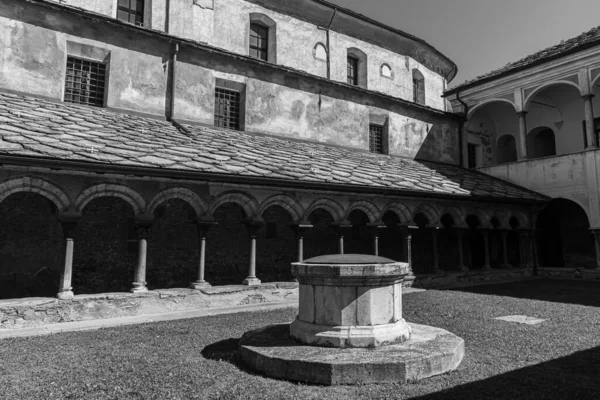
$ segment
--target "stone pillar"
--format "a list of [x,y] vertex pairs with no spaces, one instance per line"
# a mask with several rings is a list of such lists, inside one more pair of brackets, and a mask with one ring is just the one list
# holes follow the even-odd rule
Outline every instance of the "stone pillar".
[[519,139],[517,148],[518,158],[520,160],[527,160],[527,128],[526,117],[527,111],[522,111],[517,113],[519,121]]
[[432,273],[437,273],[441,272],[441,271],[439,267],[439,256],[438,235],[438,229],[439,228],[435,227],[431,229],[432,235],[432,241],[433,259]]
[[304,237],[306,234],[313,226],[310,222],[306,221],[300,221],[295,224],[291,226],[291,227],[295,234],[298,242],[298,254],[297,261],[302,263],[304,259],[303,244]]
[[198,265],[197,280],[189,285],[193,289],[199,289],[205,287],[211,287],[210,283],[205,281],[205,265],[206,243],[206,239],[209,229],[213,226],[217,224],[217,222],[205,220],[198,220],[197,223],[198,240],[199,248],[199,254]]
[[595,133],[595,128],[593,108],[593,94],[588,94],[581,97],[584,101],[586,127],[587,145],[586,149],[598,149],[598,140]]
[[469,272],[469,268],[464,264],[464,236],[465,232],[464,229],[458,228],[456,231],[457,242],[457,246],[459,262],[459,267],[461,271],[465,272]]
[[249,270],[248,277],[241,283],[245,285],[252,286],[260,285],[261,281],[256,277],[256,236],[258,232],[262,226],[262,222],[258,221],[247,221],[246,224],[250,238]]
[[66,242],[65,249],[64,267],[62,272],[59,291],[57,295],[57,299],[66,300],[71,299],[75,296],[72,290],[72,276],[73,258],[74,246],[73,235],[81,216],[81,214],[77,212],[64,212],[61,216],[61,220],[64,238]]
[[146,285],[146,272],[147,250],[147,240],[148,234],[153,222],[153,215],[141,215],[136,218],[135,225],[136,233],[138,240],[138,254],[134,280],[132,289],[130,291],[134,293],[148,292]]
[[490,261],[490,237],[489,239],[490,234],[489,230],[484,229],[482,232],[484,239],[484,256],[485,254],[483,270],[488,271],[492,270],[491,264]]
[[409,279],[414,279],[413,263],[412,258],[412,230],[419,228],[415,226],[402,226],[400,227],[404,240],[404,254],[407,256],[405,261],[409,266]]
[[519,268],[527,268],[530,266],[531,258],[531,237],[530,232],[523,230],[518,230],[519,242],[519,247],[520,259]]
[[381,233],[382,229],[386,229],[386,225],[382,222],[378,222],[370,224],[369,223],[369,227],[373,239],[374,255],[379,256],[379,237]]
[[335,224],[336,230],[338,234],[339,240],[338,244],[339,254],[344,254],[344,235],[347,230],[353,226],[347,221],[343,221]]
[[508,257],[508,242],[507,240],[509,231],[503,230],[499,233],[501,234],[502,242],[502,251],[503,259],[502,268],[512,268],[512,266],[509,262]]
[[600,229],[591,229],[591,230],[593,237],[595,247],[596,267],[595,269],[600,269]]

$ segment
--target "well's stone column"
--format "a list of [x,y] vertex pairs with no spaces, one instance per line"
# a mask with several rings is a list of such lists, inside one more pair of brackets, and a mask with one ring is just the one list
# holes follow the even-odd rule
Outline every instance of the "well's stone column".
[[65,239],[65,255],[63,272],[61,276],[60,287],[57,296],[58,299],[65,300],[74,298],[74,294],[72,290],[72,273],[73,263],[74,243],[73,238],[74,232],[81,217],[81,213],[75,212],[64,212],[61,216],[61,220],[63,232]]
[[334,255],[314,258],[301,263],[292,263],[292,272],[299,282],[299,316],[290,326],[290,335],[301,343],[326,347],[376,347],[404,341],[410,337],[410,328],[402,317],[402,282],[410,271],[407,263],[401,263],[375,256],[361,255]]
[[205,287],[211,287],[210,283],[205,281],[205,265],[206,243],[206,239],[209,229],[214,226],[218,223],[214,221],[204,220],[197,220],[197,226],[198,238],[199,250],[198,269],[197,280],[189,285],[193,289],[199,289]]
[[138,254],[134,280],[132,289],[130,291],[133,293],[147,292],[146,281],[147,248],[147,238],[153,223],[153,215],[141,215],[136,218],[135,225],[136,232],[138,239]]

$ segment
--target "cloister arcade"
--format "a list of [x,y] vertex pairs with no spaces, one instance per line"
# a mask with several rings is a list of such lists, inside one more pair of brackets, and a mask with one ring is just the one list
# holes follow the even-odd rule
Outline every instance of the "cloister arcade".
[[[552,81],[521,91],[523,99],[519,101],[512,95],[486,99],[470,107],[465,128],[469,143],[478,147],[480,155],[476,166],[487,166],[558,155],[580,152],[590,148],[598,148],[598,133],[600,129],[600,118],[593,118],[600,115],[600,101],[593,101],[593,97],[600,92],[600,75],[595,80],[591,81],[588,89],[582,89],[578,83],[572,79]],[[593,128],[588,135],[588,126]]]
[[284,192],[280,189],[194,185],[128,183],[125,179],[98,184],[89,180],[63,179],[71,185],[66,187],[48,177],[14,176],[0,183],[0,225],[4,227],[0,236],[0,298],[53,296],[68,300],[72,295],[183,287],[201,288],[208,285],[243,284],[292,280],[289,263],[318,255],[334,253],[371,253],[410,263],[416,275],[511,267],[520,268],[531,267],[533,262],[530,217],[531,205],[486,204],[452,200],[384,197],[295,191]]

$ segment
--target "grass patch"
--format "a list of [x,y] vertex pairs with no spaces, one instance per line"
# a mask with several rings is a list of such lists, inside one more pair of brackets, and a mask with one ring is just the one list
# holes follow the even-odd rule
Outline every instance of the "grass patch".
[[[405,385],[369,385],[354,387],[325,387],[304,385],[270,379],[244,371],[232,362],[231,355],[237,341],[245,331],[270,324],[290,321],[297,315],[294,309],[217,316],[82,332],[65,333],[42,337],[8,339],[0,341],[0,399],[322,399],[600,399],[600,309],[594,307],[474,293],[443,291],[428,291],[404,296],[404,314],[407,321],[441,327],[463,337],[466,343],[466,357],[457,371],[419,382]],[[494,317],[520,314],[548,320],[540,325],[532,326],[496,321]],[[600,285],[595,285],[595,295],[600,297]]]

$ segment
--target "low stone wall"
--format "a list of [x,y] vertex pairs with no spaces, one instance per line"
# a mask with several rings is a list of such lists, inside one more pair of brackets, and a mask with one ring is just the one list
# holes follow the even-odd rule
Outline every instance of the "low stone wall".
[[40,326],[48,324],[76,321],[154,314],[175,311],[181,311],[220,307],[293,300],[298,298],[298,284],[294,282],[272,283],[257,286],[232,286],[212,287],[199,290],[185,289],[170,289],[150,291],[146,293],[109,293],[93,295],[78,295],[72,300],[61,300],[50,298],[33,298],[0,300],[0,329],[14,329]]
[[449,272],[443,271],[437,274],[425,275],[417,275],[411,287],[420,288],[432,289],[465,286],[470,286],[515,281],[532,278],[533,274],[532,269],[526,269],[495,269],[490,271],[472,270],[468,272],[456,271]]
[[577,268],[549,268],[545,267],[543,268],[538,268],[538,276],[540,277],[558,279],[571,279],[586,280],[595,281],[600,280],[600,270],[596,270]]

